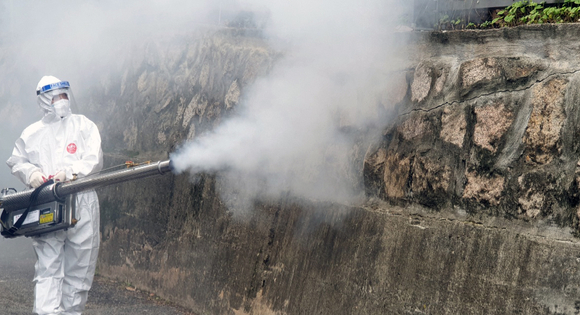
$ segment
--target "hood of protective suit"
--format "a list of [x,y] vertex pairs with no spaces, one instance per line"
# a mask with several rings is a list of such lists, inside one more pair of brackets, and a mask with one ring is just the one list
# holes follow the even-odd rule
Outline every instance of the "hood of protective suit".
[[[71,104],[75,101],[68,81],[63,81],[53,76],[44,76],[39,82],[37,86],[37,101],[44,113],[43,121],[48,122],[55,120],[63,119],[71,115]],[[66,95],[66,97],[58,97],[61,95]]]

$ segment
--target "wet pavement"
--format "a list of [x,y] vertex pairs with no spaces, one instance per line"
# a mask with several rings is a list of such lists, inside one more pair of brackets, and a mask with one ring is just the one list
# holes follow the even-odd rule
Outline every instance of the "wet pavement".
[[[0,237],[0,315],[28,315],[32,314],[34,284],[33,280],[35,259],[32,249],[31,240],[23,237],[9,240]],[[174,315],[196,315],[159,298],[152,293],[141,291],[121,282],[101,277],[97,275],[89,295],[84,315],[132,315],[137,314]]]

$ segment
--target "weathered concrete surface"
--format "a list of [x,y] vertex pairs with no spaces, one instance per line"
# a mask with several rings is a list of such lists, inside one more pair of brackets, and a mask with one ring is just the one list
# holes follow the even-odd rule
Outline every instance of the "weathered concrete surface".
[[[177,239],[161,250],[154,245],[148,250],[142,247],[150,245],[152,236],[136,235],[134,227],[117,230],[108,241],[108,255],[100,259],[119,262],[100,266],[104,273],[132,280],[138,287],[163,292],[203,314],[404,314],[419,311],[429,314],[550,314],[558,312],[572,314],[578,301],[579,262],[578,253],[580,246],[568,231],[548,226],[542,227],[500,219],[482,222],[470,221],[465,213],[441,216],[422,210],[409,211],[384,205],[355,208],[335,205],[301,204],[262,205],[247,223],[239,223],[227,218],[227,211],[211,204],[181,218],[185,223],[181,231],[192,230],[182,234],[168,231],[168,239]],[[123,262],[123,256],[138,260]]]
[[[204,314],[574,314],[580,311],[578,242],[572,235],[577,229],[580,195],[578,130],[580,119],[577,109],[580,31],[579,25],[548,25],[481,32],[434,33],[416,34],[408,53],[411,59],[392,75],[401,81],[386,91],[376,106],[396,107],[397,119],[385,122],[384,138],[368,149],[364,163],[359,165],[369,200],[363,207],[290,199],[260,201],[246,218],[235,218],[220,197],[219,174],[201,174],[192,181],[187,175],[161,177],[101,190],[102,248],[98,263],[102,274],[122,279]],[[102,132],[109,166],[129,159],[164,159],[180,141],[198,136],[234,112],[246,86],[273,66],[278,55],[256,34],[222,31],[195,35],[187,43],[152,45],[126,65],[118,79],[103,80],[102,90],[90,102],[108,105],[93,114]]]

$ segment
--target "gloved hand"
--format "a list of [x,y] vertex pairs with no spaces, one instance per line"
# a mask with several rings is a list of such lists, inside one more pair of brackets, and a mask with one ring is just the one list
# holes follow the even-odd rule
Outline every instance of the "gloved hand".
[[46,180],[46,179],[45,175],[41,172],[39,171],[35,171],[37,172],[32,173],[30,177],[30,185],[34,188],[36,188],[43,184]]
[[55,175],[51,175],[50,174],[49,179],[54,179],[55,182],[64,182],[66,178],[66,173],[63,171],[58,171]]

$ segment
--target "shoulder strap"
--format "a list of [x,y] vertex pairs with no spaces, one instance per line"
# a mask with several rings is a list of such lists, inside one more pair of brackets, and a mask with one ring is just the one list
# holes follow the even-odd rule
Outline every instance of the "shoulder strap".
[[[38,196],[41,190],[47,186],[54,183],[54,179],[50,179],[42,184],[34,190],[30,196],[29,203],[27,208],[16,222],[12,226],[10,229],[2,231],[0,234],[6,238],[13,238],[19,236],[14,234],[18,231],[25,220],[31,208],[35,203]],[[0,218],[4,224],[9,215],[4,210]]]

